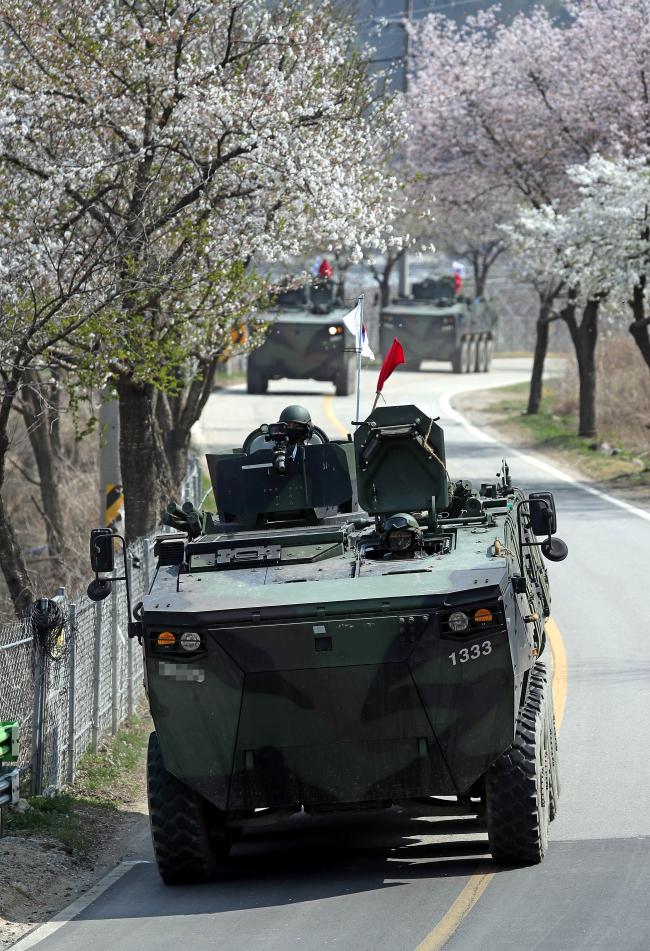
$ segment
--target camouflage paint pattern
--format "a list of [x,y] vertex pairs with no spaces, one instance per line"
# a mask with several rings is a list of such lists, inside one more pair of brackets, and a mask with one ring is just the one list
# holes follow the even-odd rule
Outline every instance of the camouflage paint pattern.
[[[151,709],[167,769],[228,814],[244,816],[261,807],[290,808],[405,801],[424,796],[467,794],[511,741],[527,674],[543,644],[543,626],[549,607],[547,575],[537,548],[527,548],[521,566],[515,505],[525,497],[518,489],[485,488],[486,495],[456,516],[440,469],[445,460],[443,432],[415,406],[379,408],[367,421],[366,432],[375,431],[388,448],[372,468],[362,461],[367,439],[359,428],[354,443],[360,496],[400,511],[399,492],[382,496],[382,490],[406,463],[405,448],[431,477],[421,497],[448,503],[448,510],[421,516],[422,545],[411,558],[387,554],[376,521],[360,512],[318,520],[304,513],[323,447],[304,447],[303,484],[293,510],[268,515],[258,481],[248,499],[252,505],[258,492],[258,524],[219,524],[215,533],[190,541],[177,559],[162,558],[143,608],[146,673]],[[264,451],[238,458],[240,480],[271,466]],[[468,629],[457,634],[450,628],[449,615],[462,609],[470,617]],[[187,652],[179,645],[182,632],[199,633],[200,649]],[[177,639],[170,648],[157,642],[161,631],[171,631]],[[524,585],[513,586],[513,576],[524,576]],[[430,445],[439,461],[431,465]]]
[[328,314],[313,314],[306,309],[300,312],[270,313],[263,315],[263,320],[269,324],[263,344],[249,354],[250,366],[266,380],[283,378],[296,379],[311,379],[336,382],[337,374],[349,379],[354,370],[354,340],[341,321],[349,309],[337,308]]
[[394,337],[398,337],[407,357],[406,368],[417,368],[423,360],[453,361],[460,358],[460,350],[463,340],[493,340],[496,333],[497,316],[484,300],[471,300],[465,296],[454,297],[447,299],[400,299],[382,309],[380,316],[380,353],[385,355]]

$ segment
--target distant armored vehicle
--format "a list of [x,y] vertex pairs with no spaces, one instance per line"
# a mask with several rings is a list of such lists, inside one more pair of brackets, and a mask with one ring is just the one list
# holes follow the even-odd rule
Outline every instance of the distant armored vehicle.
[[252,394],[266,393],[269,380],[283,378],[328,381],[335,383],[336,395],[349,395],[354,388],[355,368],[354,341],[345,328],[342,319],[349,309],[342,306],[335,300],[332,282],[321,280],[309,287],[287,290],[277,295],[272,309],[260,317],[262,321],[269,324],[263,345],[249,353],[247,367],[247,391]]
[[[491,853],[502,864],[536,863],[543,858],[559,795],[557,749],[552,700],[543,654],[551,598],[542,554],[556,562],[566,557],[567,547],[557,536],[553,496],[545,491],[528,496],[513,486],[505,462],[500,479],[478,487],[448,474],[443,429],[415,405],[377,407],[347,442],[328,440],[300,406],[287,408],[284,419],[255,429],[240,451],[207,456],[219,516],[171,504],[164,520],[178,532],[157,538],[157,568],[149,594],[136,607],[128,632],[142,642],[148,695],[155,728],[149,745],[148,784],[153,845],[161,877],[169,884],[209,879],[218,872],[234,839],[246,829],[301,811],[311,814],[396,809],[415,815],[473,814],[485,821]],[[114,554],[114,536],[99,528],[91,536],[91,561],[97,576],[88,589],[98,601],[110,593]]]
[[471,300],[457,292],[453,277],[429,278],[421,282],[412,284],[412,297],[398,299],[380,312],[380,350],[384,356],[394,337],[398,337],[407,355],[407,369],[418,369],[424,360],[451,361],[454,373],[486,372],[490,369],[497,319],[490,306],[482,300]]

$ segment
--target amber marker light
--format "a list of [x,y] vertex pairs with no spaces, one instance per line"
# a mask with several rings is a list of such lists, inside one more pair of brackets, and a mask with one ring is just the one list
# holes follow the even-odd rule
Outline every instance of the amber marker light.
[[176,637],[172,632],[168,631],[163,631],[157,635],[156,643],[158,647],[170,647],[175,645],[176,641]]
[[492,612],[488,609],[482,608],[475,611],[474,616],[474,622],[481,624],[491,623],[493,620],[493,616]]

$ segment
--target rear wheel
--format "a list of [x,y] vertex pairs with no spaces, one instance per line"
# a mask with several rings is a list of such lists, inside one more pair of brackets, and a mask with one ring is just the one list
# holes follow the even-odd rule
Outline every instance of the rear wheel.
[[230,844],[223,827],[211,812],[216,812],[205,800],[170,773],[164,765],[155,731],[150,735],[147,762],[147,784],[152,841],[159,872],[165,884],[171,885],[193,883],[210,880],[215,876],[220,862],[226,858]]
[[265,377],[253,366],[249,362],[247,366],[247,393],[257,395],[265,394],[268,389],[268,379]]
[[476,372],[485,372],[487,357],[487,340],[484,338],[480,338],[477,343],[477,351]]
[[549,705],[546,667],[539,662],[531,674],[527,701],[519,712],[514,742],[491,766],[486,775],[486,813],[489,843],[494,859],[503,864],[523,865],[541,862],[547,849],[551,791],[551,764],[548,721]]
[[477,359],[478,343],[476,338],[471,338],[468,343],[468,360],[467,358],[468,366],[466,372],[475,372],[477,368]]
[[491,338],[487,338],[485,341],[485,351],[484,372],[489,372],[491,367],[493,348],[493,342]]
[[344,366],[338,371],[333,380],[336,388],[336,396],[346,396],[354,391],[355,381],[355,367],[353,361],[348,360]]

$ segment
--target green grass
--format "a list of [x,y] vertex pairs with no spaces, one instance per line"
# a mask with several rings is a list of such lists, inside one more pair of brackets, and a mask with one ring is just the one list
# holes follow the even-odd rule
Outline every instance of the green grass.
[[246,381],[246,374],[242,372],[235,372],[228,374],[224,371],[217,371],[214,376],[213,383],[213,390],[221,389],[241,383]]
[[49,798],[35,795],[29,799],[30,810],[22,814],[7,809],[5,813],[5,830],[6,834],[33,836],[48,836],[57,839],[72,852],[87,853],[92,846],[92,838],[89,833],[94,820],[100,813],[105,816],[106,810],[117,809],[116,804],[102,800],[93,800],[68,793],[62,793]]
[[[633,484],[647,484],[650,480],[650,475],[635,459],[635,453],[627,449],[613,433],[600,433],[597,439],[577,436],[578,421],[574,415],[556,413],[553,406],[553,393],[547,387],[544,391],[539,412],[533,415],[526,415],[529,385],[525,382],[494,391],[488,410],[495,415],[497,427],[505,425],[511,432],[536,449],[558,453],[595,479],[611,479],[624,478]],[[617,455],[610,455],[594,448],[605,442],[618,450]]]
[[84,754],[80,759],[75,786],[50,797],[34,796],[28,798],[29,808],[24,814],[5,809],[5,830],[9,835],[46,836],[58,839],[70,852],[87,854],[95,847],[98,836],[110,835],[120,817],[119,803],[139,798],[143,781],[143,767],[151,724],[147,715],[132,716],[113,737],[104,738],[100,752]]
[[124,725],[105,747],[105,751],[95,753],[87,752],[80,758],[76,783],[86,794],[96,795],[105,795],[117,786],[130,792],[145,754],[148,742],[149,726],[145,724],[145,718],[138,716],[131,716]]

